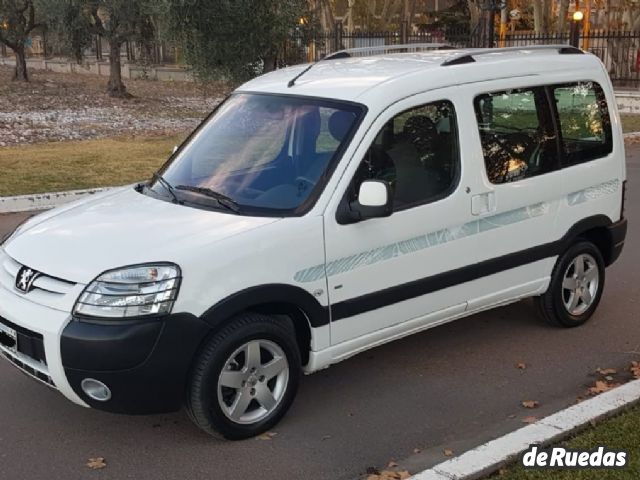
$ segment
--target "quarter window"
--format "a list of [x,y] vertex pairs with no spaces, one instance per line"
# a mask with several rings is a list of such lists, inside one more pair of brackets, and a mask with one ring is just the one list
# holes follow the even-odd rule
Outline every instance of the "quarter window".
[[544,88],[531,88],[487,93],[475,98],[475,108],[488,179],[494,184],[498,184],[520,180],[552,171],[559,168],[557,141],[553,126]]
[[554,97],[557,109],[562,141],[563,151],[567,165],[572,165],[605,156],[612,151],[612,140],[611,125],[606,101],[602,88],[595,82],[580,82],[571,84],[552,87]]
[[400,210],[439,199],[448,194],[456,183],[459,172],[458,138],[454,105],[448,101],[438,101],[408,110],[392,118],[380,131],[365,156],[354,178],[353,187],[350,192],[350,200],[355,200],[360,183],[367,179],[378,179],[387,181],[392,187],[395,212]]

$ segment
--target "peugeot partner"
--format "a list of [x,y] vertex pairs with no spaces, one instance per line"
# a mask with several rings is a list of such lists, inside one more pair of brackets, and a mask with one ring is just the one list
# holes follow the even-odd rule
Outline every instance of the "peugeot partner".
[[150,181],[96,195],[30,218],[5,240],[0,249],[0,353],[16,367],[81,406],[128,414],[149,414],[186,409],[194,423],[207,432],[230,439],[248,438],[272,428],[291,406],[302,373],[312,373],[377,345],[494,307],[531,296],[542,319],[560,327],[578,327],[592,316],[604,291],[605,269],[619,257],[627,233],[624,215],[625,161],[623,138],[612,87],[603,65],[594,55],[564,45],[505,49],[420,51],[416,45],[337,54],[314,64],[283,69],[249,81],[229,96],[175,152]]

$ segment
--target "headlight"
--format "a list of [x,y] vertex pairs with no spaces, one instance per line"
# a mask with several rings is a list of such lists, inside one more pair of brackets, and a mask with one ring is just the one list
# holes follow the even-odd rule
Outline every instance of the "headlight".
[[169,264],[159,264],[155,265],[141,265],[105,272],[85,288],[76,303],[73,313],[82,316],[109,318],[124,318],[166,314],[170,313],[178,293],[181,277],[180,269],[177,265]]

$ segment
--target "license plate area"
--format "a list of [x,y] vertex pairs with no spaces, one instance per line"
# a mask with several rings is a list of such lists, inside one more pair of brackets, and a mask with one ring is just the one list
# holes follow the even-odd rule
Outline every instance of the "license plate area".
[[0,345],[6,348],[12,352],[17,352],[17,331],[7,326],[0,322]]

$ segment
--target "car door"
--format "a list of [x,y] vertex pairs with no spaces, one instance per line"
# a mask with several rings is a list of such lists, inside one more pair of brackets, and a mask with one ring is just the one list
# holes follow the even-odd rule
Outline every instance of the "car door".
[[467,90],[463,96],[466,107],[473,106],[464,119],[477,145],[475,163],[481,165],[481,186],[471,194],[471,212],[479,221],[479,232],[477,236],[478,269],[483,275],[469,287],[469,310],[475,310],[541,292],[546,287],[555,259],[546,246],[555,239],[557,213],[562,200],[559,144],[552,117],[547,89],[544,85],[529,86],[530,79],[512,79],[507,81],[486,83]]
[[[469,206],[469,197],[464,188],[473,177],[461,160],[467,152],[461,142],[453,88],[408,98],[392,106],[375,121],[354,156],[325,214],[326,272],[332,319],[331,336],[333,345],[356,339],[363,344],[371,344],[372,340],[366,336],[376,331],[381,339],[462,313],[465,309],[467,297],[462,286],[456,285],[455,270],[475,262],[474,241],[467,227],[473,220]],[[373,219],[342,225],[336,213],[354,199],[360,181],[372,178],[381,179],[390,183],[394,201],[394,210],[390,217]]]

